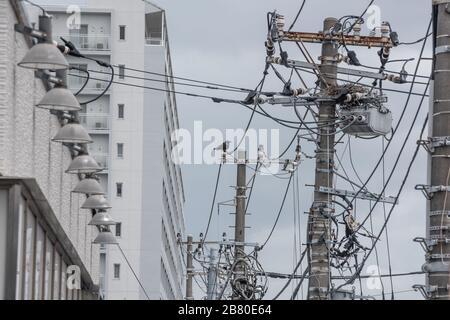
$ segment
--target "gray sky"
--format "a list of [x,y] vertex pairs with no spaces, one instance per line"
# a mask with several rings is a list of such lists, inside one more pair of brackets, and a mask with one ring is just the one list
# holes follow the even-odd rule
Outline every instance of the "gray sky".
[[[174,73],[178,76],[249,88],[254,88],[261,79],[265,60],[266,13],[275,9],[286,16],[286,23],[290,25],[302,1],[286,0],[197,0],[193,1],[169,0],[153,0],[167,11],[169,34]],[[421,151],[400,200],[400,205],[395,209],[388,227],[393,273],[419,271],[424,261],[424,254],[419,245],[412,242],[413,238],[425,235],[425,198],[413,188],[415,184],[426,183],[426,153]],[[217,167],[205,165],[186,165],[182,167],[186,198],[185,215],[188,232],[198,236],[205,228],[210,209]],[[205,129],[210,128],[226,129],[245,128],[251,111],[239,106],[228,104],[216,104],[210,101],[183,96],[177,96],[181,127],[192,130],[194,121],[201,120]],[[249,241],[262,242],[267,236],[274,222],[286,185],[286,181],[267,176],[258,176],[249,210],[252,215],[247,219],[251,228],[247,232]],[[382,21],[387,20],[398,33],[401,41],[409,42],[424,37],[431,13],[430,1],[410,0],[378,0],[374,2],[381,8]],[[266,271],[290,273],[293,269],[294,229],[293,199],[291,188],[282,216],[270,242],[260,254],[260,258]],[[339,17],[350,14],[360,15],[369,1],[353,0],[308,0],[303,12],[294,29],[298,31],[320,31],[324,17]],[[353,158],[356,170],[365,182],[381,152],[381,139],[369,141],[356,140],[352,137],[351,142]],[[411,158],[429,103],[425,99],[418,119],[398,167],[387,190],[387,195],[395,195]],[[390,172],[419,103],[419,98],[412,97],[403,122],[386,157],[386,175]],[[312,201],[312,190],[304,184],[313,184],[314,161],[306,160],[299,169],[301,212],[308,211]],[[208,239],[220,239],[224,230],[231,238],[233,231],[227,227],[234,223],[229,208],[223,208],[219,217],[215,211]],[[232,200],[235,190],[229,187],[235,184],[235,167],[231,165],[223,168],[217,201]],[[275,123],[256,115],[251,127],[265,129],[280,128],[282,150],[288,143],[296,131],[280,127]],[[389,104],[396,123],[405,104],[406,94],[389,93]],[[425,282],[424,276],[394,278],[394,291],[410,290],[413,284],[421,284]],[[420,45],[395,48],[390,59],[419,57]],[[379,66],[376,49],[355,49],[362,64]],[[388,273],[386,241],[384,235],[377,247],[381,273]],[[373,215],[374,234],[377,234],[383,222],[383,207],[379,204]],[[380,192],[382,187],[382,173],[379,169],[369,184],[370,191]],[[288,110],[275,106],[266,108],[273,115],[295,119],[295,115]],[[282,89],[281,83],[271,72],[264,87],[269,91]],[[270,280],[267,298],[271,298],[284,285],[284,280]],[[191,92],[234,98],[244,98],[240,95],[193,89]],[[292,59],[303,60],[301,54],[293,44],[283,44]],[[357,201],[356,217],[365,217],[368,211],[367,202]],[[417,292],[396,293],[396,299],[411,299],[422,298]],[[350,165],[347,153],[343,160],[345,169],[356,182],[356,177]],[[430,71],[430,62],[423,62],[419,74],[428,75]],[[311,143],[303,142],[302,147],[306,153],[313,154],[314,147]],[[304,241],[307,215],[302,215],[300,229]],[[318,58],[320,46],[308,45],[313,57]],[[409,85],[384,85],[388,87],[409,91]],[[364,294],[378,295],[380,291],[366,289],[364,284]],[[425,86],[417,85],[413,91],[422,93]],[[391,290],[387,278],[384,282],[387,295]],[[410,63],[407,68],[411,75],[414,70],[414,63]],[[431,57],[430,42],[424,56]],[[375,264],[374,253],[366,265]],[[290,287],[282,297],[286,298],[293,291]],[[313,84],[313,78],[305,74],[308,83]],[[339,181],[338,186],[349,189],[348,185]],[[288,78],[288,72],[279,66],[280,71]],[[399,70],[401,65],[391,65],[392,69]],[[299,81],[295,78],[294,85],[300,87]],[[341,154],[344,145],[337,147]],[[293,157],[293,149],[287,156]],[[191,88],[177,88],[187,91]]]
[[[201,0],[191,1],[160,0],[156,2],[167,10],[170,41],[175,75],[251,88],[255,87],[261,78],[265,55],[264,42],[266,35],[266,13],[275,9],[286,16],[287,25],[291,23],[302,1],[279,1],[258,0],[236,1]],[[400,204],[394,211],[388,227],[391,248],[392,272],[419,271],[424,261],[424,254],[419,246],[411,241],[414,237],[423,236],[425,231],[425,201],[422,195],[414,189],[414,185],[426,182],[426,154],[421,151],[400,200]],[[189,233],[196,235],[204,231],[210,208],[217,168],[213,166],[187,165],[182,167],[187,198],[185,214]],[[179,96],[178,105],[182,127],[192,129],[194,120],[202,120],[205,127],[218,128],[244,128],[251,112],[241,107]],[[263,242],[272,226],[282,199],[286,181],[270,177],[258,176],[249,210],[253,214],[247,219],[251,228],[247,232],[250,241]],[[403,0],[393,1],[379,0],[374,2],[381,7],[382,20],[390,21],[392,26],[399,34],[401,41],[412,41],[425,35],[431,12],[429,1]],[[290,191],[283,215],[271,240],[260,256],[266,271],[283,272],[289,273],[293,267],[293,202]],[[321,29],[323,17],[331,16],[338,17],[348,14],[360,14],[369,1],[351,1],[309,0],[294,30],[303,31],[317,31]],[[352,138],[352,150],[355,166],[364,182],[381,153],[381,139],[367,142]],[[425,100],[420,115],[398,168],[386,193],[394,196],[406,171],[406,164],[410,161],[428,104]],[[389,173],[419,102],[418,98],[412,98],[405,119],[388,153],[386,161],[386,173]],[[300,168],[300,186],[301,212],[308,210],[312,199],[311,189],[303,186],[313,183],[314,161],[306,160]],[[233,199],[234,190],[228,187],[235,184],[235,166],[225,166],[219,190],[218,201]],[[214,239],[225,230],[232,237],[232,230],[227,227],[233,224],[232,218],[226,214],[230,211],[224,208],[219,218],[215,212],[209,239]],[[410,290],[413,284],[424,283],[424,276],[394,278],[395,291]],[[405,103],[406,94],[389,94],[389,106],[393,112],[395,124]],[[391,59],[419,57],[419,46],[394,48]],[[357,49],[359,58],[363,64],[378,65],[376,50]],[[377,247],[382,274],[388,272],[385,236]],[[252,128],[278,128],[277,124],[256,116]],[[383,221],[382,205],[373,214],[374,232],[378,233]],[[369,186],[373,192],[380,192],[382,185],[382,171],[378,171]],[[285,282],[280,280],[271,280],[267,298],[271,298]],[[266,88],[270,90],[281,90],[281,85],[271,72]],[[282,146],[286,145],[295,132],[281,127]],[[300,53],[293,45],[284,45],[292,58],[303,59]],[[359,200],[356,214],[364,217],[367,213],[367,205]],[[279,107],[268,107],[271,113],[288,117],[296,117],[285,112]],[[396,298],[422,298],[417,292],[397,293]],[[318,45],[308,45],[314,58],[319,55]],[[312,143],[303,143],[303,149],[311,155],[313,148]],[[430,68],[426,61],[421,68],[421,74],[428,75]],[[346,156],[344,163],[345,168],[356,181]],[[379,295],[380,291],[364,289],[365,294]],[[303,238],[306,227],[306,215],[302,216]],[[389,281],[384,280],[386,292],[390,291]],[[417,85],[415,91],[423,93],[424,87]],[[409,86],[405,84],[394,87],[408,90]],[[408,70],[412,75],[415,66],[410,63]],[[367,265],[374,264],[375,259],[370,258]],[[396,65],[391,68],[398,70],[402,66]],[[428,47],[426,57],[432,56]]]

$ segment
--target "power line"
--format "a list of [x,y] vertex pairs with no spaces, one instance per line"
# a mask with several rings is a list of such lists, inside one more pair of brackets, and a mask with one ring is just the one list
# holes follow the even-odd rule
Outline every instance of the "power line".
[[[235,86],[225,85],[213,82],[210,82],[181,77],[154,72],[127,67],[123,67],[124,70],[128,70],[136,72],[141,73],[159,76],[167,78],[177,79],[179,80],[208,85],[212,86],[216,86],[231,89],[233,89],[246,92],[252,92],[252,90],[250,89],[237,87]],[[122,68],[122,66],[116,65],[112,65],[117,68]]]
[[[280,296],[286,289],[289,285],[293,278],[294,280],[295,276],[295,275],[298,269],[300,268],[307,251],[306,252],[306,248],[303,252],[301,257],[293,271],[288,277],[288,280],[282,288],[275,296],[272,300],[277,300]],[[269,273],[266,273],[266,274],[270,277]]]
[[430,33],[424,37],[421,38],[417,40],[410,42],[400,42],[399,45],[413,45],[421,42],[432,35],[434,33]]
[[[413,78],[413,82],[410,87],[410,94],[408,94],[406,101],[398,122],[396,126],[393,131],[391,139],[386,146],[380,158],[377,162],[374,168],[369,176],[366,180],[362,187],[358,190],[354,197],[353,196],[352,202],[355,201],[356,197],[362,192],[369,182],[382,162],[392,142],[395,135],[399,128],[400,124],[401,124],[405,114],[411,98],[411,94],[414,86],[415,75]],[[421,58],[425,49],[426,41],[425,39],[422,48],[419,59],[416,66],[415,73],[413,74],[417,74],[420,64]],[[429,33],[432,23],[431,19],[427,30],[427,34]],[[422,102],[425,96],[425,92],[422,96]],[[398,155],[400,156],[402,152]],[[385,190],[385,188],[382,189]]]
[[237,151],[240,146],[244,140],[247,133],[253,120],[257,106],[258,106],[258,99],[264,86],[265,80],[267,76],[268,63],[267,65],[267,62],[263,73],[263,77],[259,84],[258,85],[255,90],[255,92],[258,91],[253,99],[254,99],[254,107],[253,107],[251,115],[247,123],[244,133],[241,138],[239,142],[231,153],[227,153],[229,154],[233,154],[236,150]]
[[121,244],[117,244],[117,246],[122,254],[122,255],[124,258],[129,267],[138,283],[143,291],[148,300],[150,300],[150,298],[145,289],[143,285],[137,275],[130,263],[120,245]]
[[365,9],[358,19],[354,22],[350,28],[351,29],[347,32],[351,32],[357,23],[360,22],[371,6],[374,4],[375,0],[371,0],[370,2]]
[[[217,86],[205,85],[199,85],[187,83],[177,82],[172,81],[167,79],[163,80],[144,77],[135,76],[129,75],[124,76],[127,78],[138,80],[143,80],[145,81],[161,83],[184,86],[196,88],[212,90],[216,90],[230,92],[235,92],[246,93],[253,92],[253,90],[247,89],[237,89]],[[109,73],[97,70],[93,70],[89,69],[88,71],[92,73],[105,74],[109,74]],[[170,77],[166,77],[169,78],[170,80]]]
[[297,13],[295,18],[288,30],[288,32],[292,30],[298,19],[303,10],[304,7],[306,3],[306,0],[303,0],[303,1],[299,10]]
[[[389,221],[396,206],[392,206],[388,214],[386,219],[381,228],[380,232],[374,240],[374,245],[370,249],[354,274],[343,284],[337,287],[335,290],[338,290],[344,286],[353,282],[357,278],[374,248],[377,243],[381,237],[381,236]],[[418,144],[413,155],[411,160],[408,166],[408,168],[396,197],[399,198],[400,194],[401,194],[406,183],[412,168],[413,164],[414,164],[421,146]],[[427,116],[422,127],[420,135],[422,137],[428,122],[428,116]]]
[[290,177],[284,194],[282,202],[275,221],[273,226],[267,238],[264,242],[260,247],[260,250],[262,250],[268,242],[272,236],[274,231],[275,230],[284,207],[285,201],[287,197],[288,192],[290,187],[293,175],[294,174],[290,174]]
[[219,183],[220,179],[221,171],[222,167],[222,163],[220,163],[219,166],[216,179],[214,190],[213,198],[212,200],[210,212],[207,225],[203,238],[201,245],[202,249],[207,236],[207,235],[209,231],[210,225],[212,218],[213,213],[215,205],[218,188]]

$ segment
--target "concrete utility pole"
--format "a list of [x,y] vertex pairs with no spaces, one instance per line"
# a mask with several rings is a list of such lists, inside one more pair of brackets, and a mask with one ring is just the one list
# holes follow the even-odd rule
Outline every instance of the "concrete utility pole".
[[[333,182],[334,154],[335,134],[335,127],[334,123],[336,106],[335,102],[321,102],[319,106],[319,123],[330,122],[329,126],[321,128],[319,132],[318,143],[316,151],[316,162],[314,202],[310,210],[308,225],[308,234],[310,271],[308,295],[308,299],[313,300],[328,299],[330,286],[330,274],[328,244],[330,237],[330,220],[328,217],[332,210],[331,199],[332,195],[318,191],[319,187],[333,188]],[[319,69],[323,77],[320,77],[322,91],[326,92],[328,87],[336,87],[338,44],[334,41],[327,40],[327,35],[337,22],[336,18],[327,18],[324,22],[324,32],[325,38],[322,44],[322,50],[321,63]]]
[[186,270],[187,274],[186,281],[186,300],[193,300],[193,271],[194,273],[193,266],[193,236],[188,234],[187,239],[187,243]]
[[215,300],[217,295],[217,289],[218,285],[217,280],[217,273],[216,258],[216,254],[217,250],[211,247],[210,251],[209,260],[209,264],[207,280],[208,285],[207,290],[207,300]]
[[429,158],[429,184],[427,193],[429,194],[430,200],[427,206],[427,237],[430,251],[427,255],[427,261],[425,268],[428,273],[427,294],[431,300],[449,300],[449,274],[450,244],[449,240],[450,216],[449,176],[450,172],[450,36],[450,1],[433,0],[433,10],[435,18],[434,25],[435,35],[434,80],[432,109],[429,115],[431,142],[430,148],[431,154]]
[[[246,188],[247,190],[246,181],[246,152],[241,150],[238,153],[237,175],[236,198],[235,228],[235,261],[236,261],[244,257],[245,243],[245,219],[246,214],[245,210],[246,206]],[[240,278],[243,271],[242,264],[238,262],[235,267],[235,273],[234,278]],[[233,299],[238,299],[238,297],[233,292]]]

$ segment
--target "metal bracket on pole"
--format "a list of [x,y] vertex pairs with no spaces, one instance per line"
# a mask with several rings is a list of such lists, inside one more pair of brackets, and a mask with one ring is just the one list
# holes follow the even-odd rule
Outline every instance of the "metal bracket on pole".
[[431,226],[430,228],[429,226],[429,231],[448,231],[450,227],[448,226]]
[[[338,73],[350,76],[362,77],[380,80],[385,80],[386,77],[385,74],[379,73],[370,72],[361,70],[346,68],[341,67],[337,67],[337,71]],[[317,65],[310,63],[302,61],[292,60],[287,59],[285,64],[280,57],[272,57],[270,61],[277,64],[284,65],[291,68],[317,69]]]
[[431,259],[436,259],[434,260],[440,259],[438,260],[445,259],[450,259],[450,254],[433,254],[429,255],[430,260]]
[[434,293],[437,292],[438,288],[437,286],[433,286],[419,285],[417,284],[412,286],[415,291],[419,291],[425,299],[429,299],[432,298]]
[[359,193],[353,191],[334,189],[321,186],[315,191],[336,195],[339,196],[351,197],[366,200],[376,201],[393,204],[398,204],[398,199],[395,197],[390,196],[388,197],[369,192],[364,190],[359,192]]
[[429,214],[430,217],[437,216],[447,216],[445,217],[450,218],[450,211],[446,211],[439,210],[435,211],[430,211]]
[[417,237],[413,239],[413,241],[420,244],[425,253],[429,253],[432,249],[437,243],[437,241],[436,240],[428,239],[421,237]]
[[432,0],[432,4],[435,5],[446,4],[450,3],[450,0]]
[[441,137],[432,137],[427,140],[419,140],[417,143],[421,145],[425,148],[427,152],[432,153],[434,153],[436,148],[450,146],[450,136],[443,136]]
[[310,210],[311,213],[318,213],[326,218],[329,218],[335,211],[333,207],[330,207],[329,203],[323,202],[314,202]]
[[435,51],[436,55],[446,53],[450,53],[450,46],[448,45],[443,45],[445,46],[441,46],[437,47]]
[[39,30],[36,30],[30,27],[26,26],[22,24],[16,24],[15,23],[14,28],[15,31],[25,35],[30,36],[34,38],[38,39],[42,41],[46,39],[47,34]]
[[431,235],[430,238],[417,237],[413,239],[413,241],[419,243],[426,254],[429,254],[433,248],[434,247],[440,243],[442,243],[446,244],[450,243],[450,239],[445,236],[437,235]]
[[430,200],[434,195],[434,193],[441,192],[450,192],[450,186],[442,186],[444,185],[438,186],[431,186],[420,184],[415,186],[415,190],[422,191],[422,192],[427,199]]

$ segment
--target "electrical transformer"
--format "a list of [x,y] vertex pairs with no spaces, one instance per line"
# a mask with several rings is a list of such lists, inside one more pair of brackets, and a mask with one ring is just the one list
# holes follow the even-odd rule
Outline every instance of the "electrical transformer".
[[354,136],[371,137],[375,136],[386,135],[391,132],[393,119],[391,111],[383,107],[371,107],[363,106],[361,107],[355,107],[343,109],[339,111],[340,128],[346,133]]

